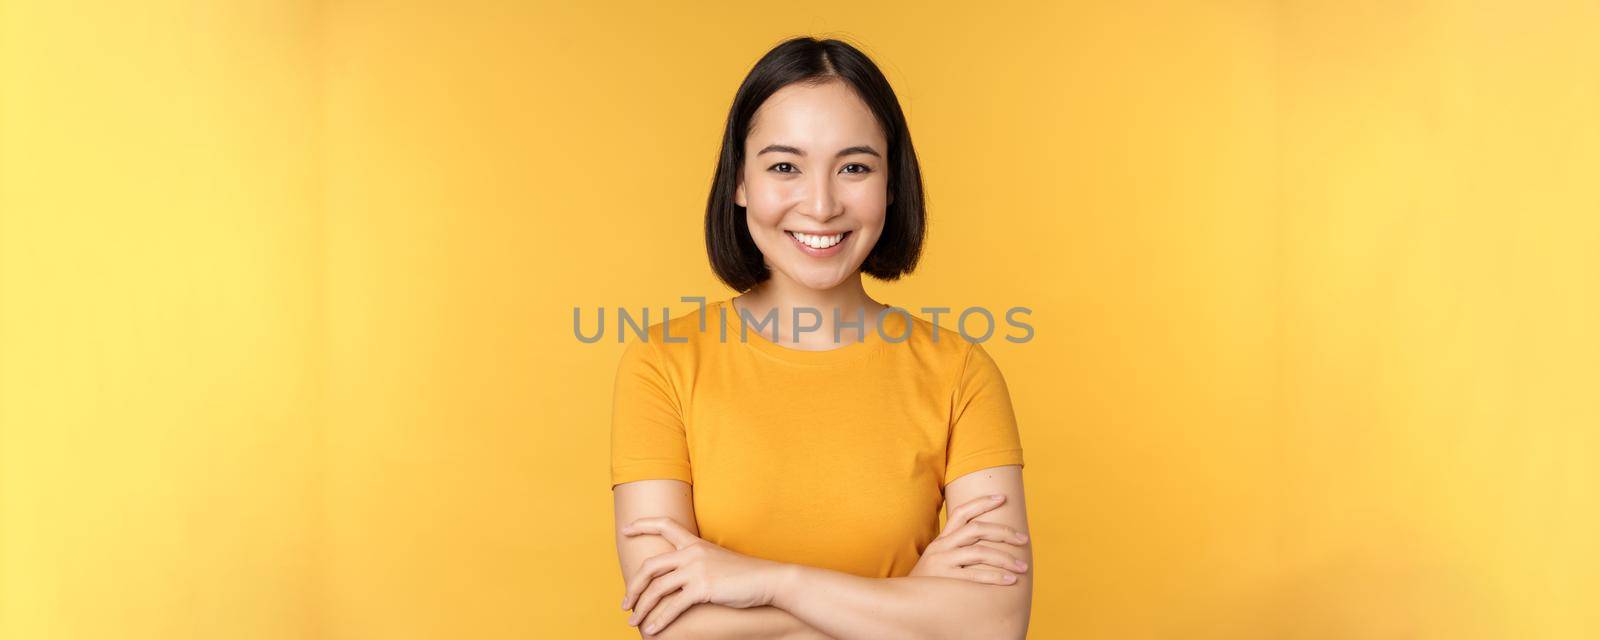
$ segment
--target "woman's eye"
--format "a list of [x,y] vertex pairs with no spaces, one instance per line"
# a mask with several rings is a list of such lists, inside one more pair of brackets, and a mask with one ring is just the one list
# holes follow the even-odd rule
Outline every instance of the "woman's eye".
[[778,173],[790,173],[795,172],[790,170],[779,170],[780,167],[786,167],[789,169],[794,169],[794,166],[790,163],[785,162],[781,162],[776,164],[769,168],[769,170],[777,170]]
[[[852,163],[845,166],[845,173],[867,173],[871,172],[871,168],[865,165],[857,163]],[[852,167],[860,169],[856,171],[849,171]]]

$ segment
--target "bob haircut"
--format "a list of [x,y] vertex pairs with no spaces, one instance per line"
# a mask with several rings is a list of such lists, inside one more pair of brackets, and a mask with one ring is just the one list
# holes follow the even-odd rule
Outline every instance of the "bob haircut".
[[882,280],[894,280],[913,271],[921,253],[926,224],[921,173],[907,125],[895,92],[877,66],[858,49],[840,40],[799,37],[784,41],[762,57],[749,72],[737,92],[728,116],[719,158],[708,201],[705,220],[706,249],[714,272],[725,283],[742,294],[770,277],[770,271],[749,232],[745,208],[735,204],[738,173],[744,161],[746,138],[756,110],[775,92],[793,83],[820,84],[838,79],[847,83],[875,115],[887,141],[888,199],[883,232],[861,266],[861,271]]

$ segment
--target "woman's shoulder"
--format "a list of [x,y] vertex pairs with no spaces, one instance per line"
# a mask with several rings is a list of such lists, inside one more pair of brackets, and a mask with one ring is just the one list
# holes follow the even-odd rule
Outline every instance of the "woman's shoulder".
[[616,328],[620,339],[627,343],[627,349],[629,353],[650,352],[661,358],[670,358],[703,343],[708,335],[715,341],[718,330],[717,316],[725,301],[713,301],[674,313],[668,308],[660,308],[653,310],[661,314],[658,321],[649,324],[650,315],[637,314],[625,319],[619,315]]
[[[890,348],[904,349],[921,361],[938,364],[940,369],[959,369],[975,349],[981,348],[977,342],[963,335],[949,313],[935,313],[926,317],[904,309],[887,314],[883,328],[884,339]],[[909,319],[909,330],[906,322],[889,319],[892,315]]]

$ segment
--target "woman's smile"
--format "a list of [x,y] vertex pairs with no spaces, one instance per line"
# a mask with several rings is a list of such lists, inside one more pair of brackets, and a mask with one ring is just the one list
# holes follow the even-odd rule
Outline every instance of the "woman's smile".
[[820,258],[830,257],[843,251],[845,242],[851,235],[852,231],[846,231],[829,234],[817,234],[788,230],[785,233],[802,252],[810,256]]

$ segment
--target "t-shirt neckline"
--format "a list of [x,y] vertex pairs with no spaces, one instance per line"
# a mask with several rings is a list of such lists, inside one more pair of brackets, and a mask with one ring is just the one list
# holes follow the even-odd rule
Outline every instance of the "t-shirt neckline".
[[[754,326],[744,331],[746,336],[741,343],[741,330],[743,326],[732,297],[718,302],[730,317],[728,321],[728,341],[738,347],[753,349],[765,355],[793,364],[813,366],[828,366],[853,362],[880,352],[886,343],[879,331],[898,337],[905,333],[902,314],[892,312],[884,314],[882,330],[867,329],[862,339],[843,346],[825,350],[806,350],[787,347],[772,341],[767,333],[756,330]],[[857,331],[854,327],[840,330],[841,337],[852,337]]]

